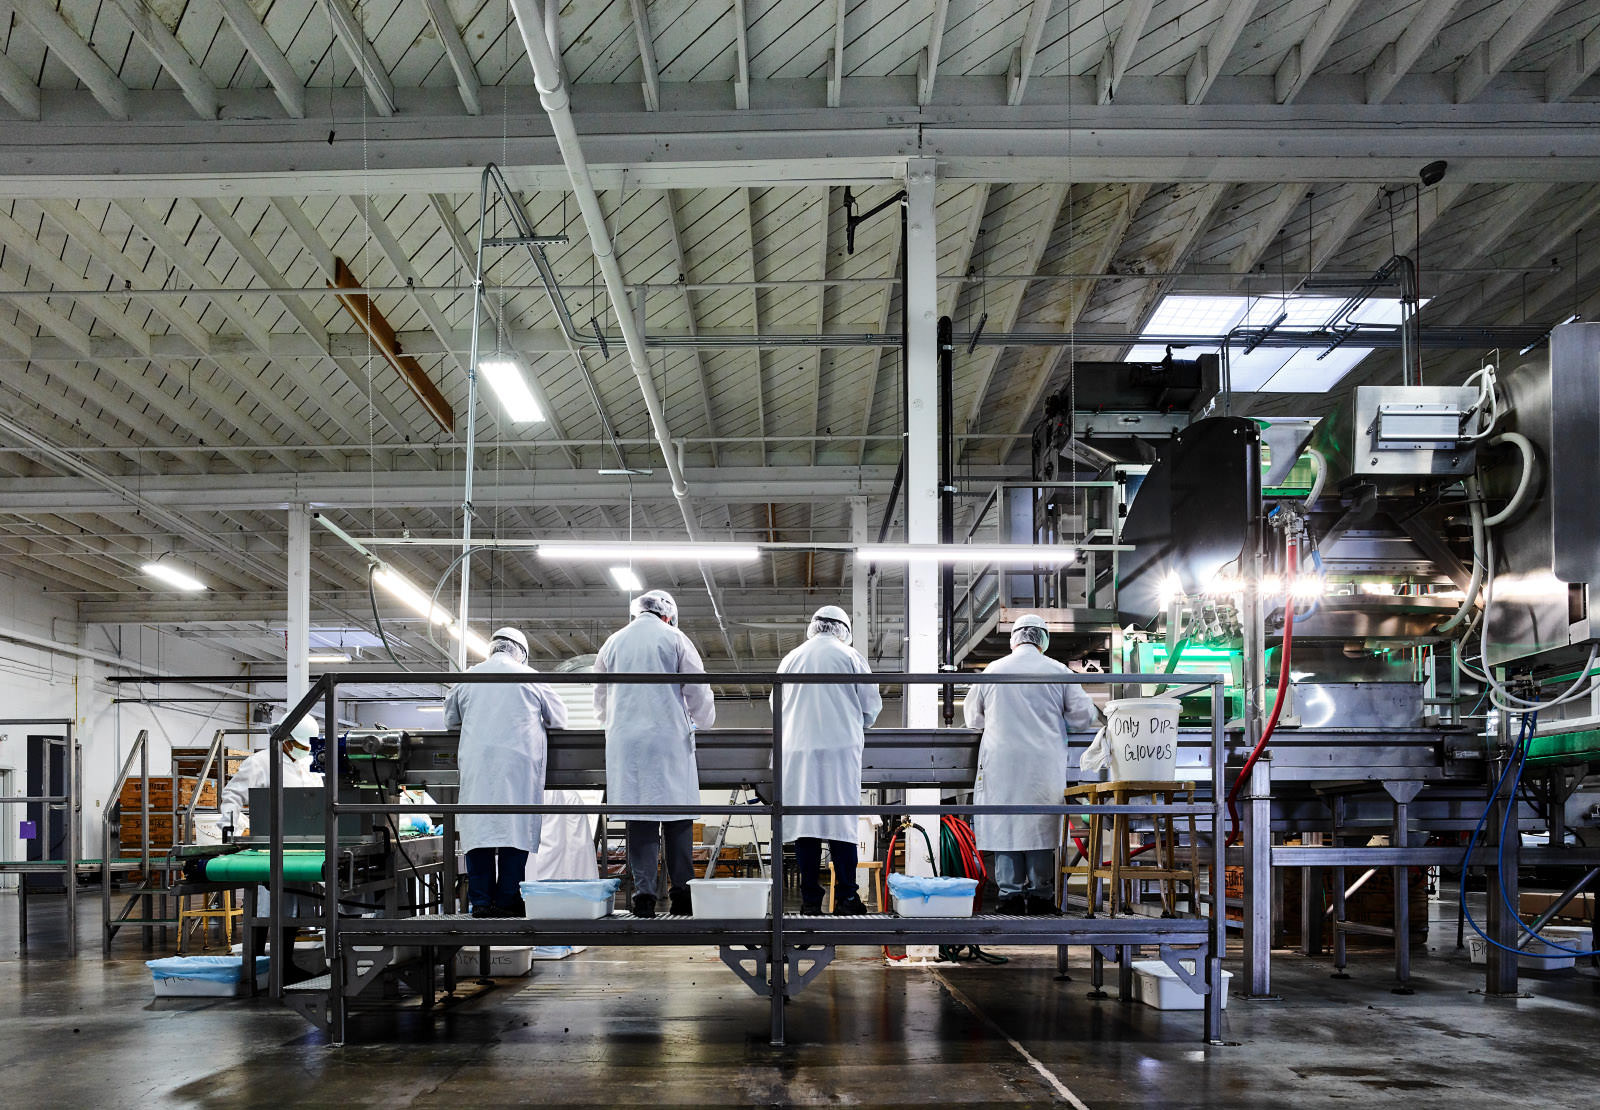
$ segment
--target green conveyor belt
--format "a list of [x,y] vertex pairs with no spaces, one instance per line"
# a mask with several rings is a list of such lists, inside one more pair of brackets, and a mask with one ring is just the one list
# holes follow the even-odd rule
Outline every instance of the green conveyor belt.
[[[271,852],[263,850],[247,850],[211,859],[207,862],[205,872],[208,881],[242,881],[265,883],[269,881]],[[286,881],[299,882],[319,882],[324,880],[325,853],[321,851],[295,850],[284,852],[284,876]]]

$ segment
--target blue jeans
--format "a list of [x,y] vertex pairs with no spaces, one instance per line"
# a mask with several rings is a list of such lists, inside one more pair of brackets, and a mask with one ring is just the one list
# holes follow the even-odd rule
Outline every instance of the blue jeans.
[[1051,849],[994,852],[994,878],[1002,898],[1023,894],[1053,901],[1055,851]]
[[510,847],[482,847],[467,851],[466,856],[469,906],[474,910],[487,908],[516,909],[524,905],[519,886],[524,878],[528,852]]

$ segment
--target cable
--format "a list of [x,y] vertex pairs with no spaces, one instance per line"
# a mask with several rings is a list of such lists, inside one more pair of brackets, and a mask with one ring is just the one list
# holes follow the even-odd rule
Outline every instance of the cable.
[[1285,621],[1280,662],[1280,671],[1274,705],[1262,735],[1246,760],[1227,796],[1230,824],[1227,845],[1232,846],[1239,841],[1239,817],[1236,803],[1238,794],[1273,735],[1285,702],[1289,680],[1295,615],[1294,579],[1298,566],[1298,547],[1292,536],[1286,540],[1285,584]]
[[367,588],[372,615],[382,645],[392,661],[402,670],[408,671],[412,669],[399,659],[390,643],[383,625],[383,621],[378,611],[373,580],[376,570],[376,565],[369,565],[367,577]]
[[1472,526],[1473,563],[1470,580],[1461,605],[1452,617],[1435,630],[1440,633],[1449,632],[1462,623],[1473,610],[1483,582],[1487,536],[1480,482],[1475,474],[1466,479],[1465,486],[1468,497],[1468,505]]
[[1528,437],[1516,432],[1505,432],[1489,440],[1489,447],[1500,446],[1508,443],[1517,448],[1521,458],[1521,471],[1517,485],[1510,499],[1503,508],[1484,521],[1486,526],[1493,527],[1504,523],[1520,511],[1531,487],[1531,481],[1535,466],[1535,450]]
[[1600,687],[1600,678],[1590,675],[1600,649],[1600,642],[1591,647],[1586,661],[1572,685],[1558,697],[1550,701],[1528,700],[1511,693],[1493,673],[1493,668],[1487,663],[1490,657],[1488,632],[1493,601],[1494,573],[1494,545],[1492,538],[1486,537],[1485,548],[1485,570],[1483,590],[1484,607],[1479,629],[1481,658],[1484,668],[1484,675],[1468,674],[1488,685],[1492,704],[1497,708],[1509,713],[1520,713],[1552,708],[1589,695]]

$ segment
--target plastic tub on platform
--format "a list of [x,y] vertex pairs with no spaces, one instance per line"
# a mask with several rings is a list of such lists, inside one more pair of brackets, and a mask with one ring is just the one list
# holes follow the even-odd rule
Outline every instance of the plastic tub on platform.
[[918,876],[893,873],[887,878],[895,914],[904,917],[972,917],[977,885],[977,879],[958,877]]
[[[1528,939],[1518,956],[1518,968],[1533,970],[1565,970],[1574,968],[1576,955],[1562,948],[1586,952],[1593,950],[1591,929],[1585,927],[1547,926],[1540,930],[1540,939]],[[1481,937],[1474,934],[1467,937],[1470,960],[1474,964],[1485,965],[1490,945]],[[1554,947],[1546,941],[1553,942],[1563,947]],[[1520,938],[1526,939],[1526,934],[1520,934]]]
[[602,918],[611,914],[615,895],[621,881],[619,878],[588,880],[538,880],[524,882],[519,886],[524,902],[526,916],[531,919],[554,920],[589,920]]
[[771,909],[771,879],[694,879],[689,881],[693,912],[697,917],[716,918],[756,918],[769,917]]
[[[1133,999],[1160,1010],[1200,1010],[1205,1008],[1206,996],[1191,989],[1173,970],[1160,960],[1133,961]],[[1227,1006],[1229,989],[1232,973],[1223,969],[1222,973],[1220,1005],[1224,1010]],[[1186,968],[1193,969],[1194,961],[1184,960]]]
[[[152,973],[155,997],[236,997],[241,988],[243,958],[238,956],[182,956],[146,961]],[[255,959],[257,980],[264,981],[269,972],[270,956],[260,956]]]
[[[530,973],[534,954],[533,946],[495,946],[490,948],[489,977],[501,978],[526,976]],[[480,963],[480,951],[478,947],[460,948],[455,959],[455,970],[458,977],[475,977],[479,975]]]

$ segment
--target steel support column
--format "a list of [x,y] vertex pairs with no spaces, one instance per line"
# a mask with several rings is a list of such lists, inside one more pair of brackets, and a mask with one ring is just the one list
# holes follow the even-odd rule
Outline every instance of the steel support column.
[[1271,802],[1271,763],[1269,751],[1254,766],[1248,786],[1247,803],[1246,855],[1243,916],[1245,957],[1248,979],[1248,996],[1255,999],[1275,998],[1271,990],[1271,964],[1273,896]]
[[286,577],[287,599],[287,685],[285,693],[286,707],[295,705],[310,687],[309,663],[311,515],[306,505],[292,505],[287,511],[287,572]]

